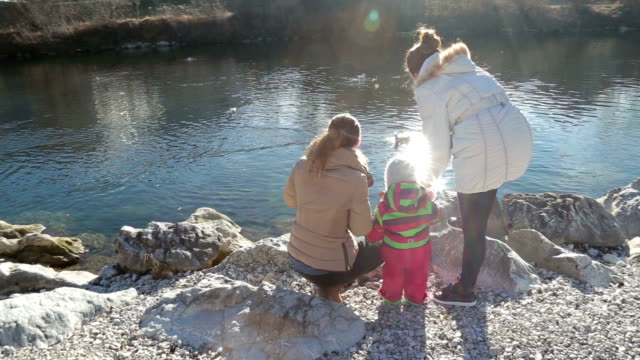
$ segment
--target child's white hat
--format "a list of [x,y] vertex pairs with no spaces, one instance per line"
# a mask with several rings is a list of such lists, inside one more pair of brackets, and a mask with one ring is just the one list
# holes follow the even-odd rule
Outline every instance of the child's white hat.
[[415,163],[407,157],[403,156],[396,156],[390,160],[387,164],[385,171],[385,187],[388,188],[392,184],[404,181],[418,181],[417,169]]

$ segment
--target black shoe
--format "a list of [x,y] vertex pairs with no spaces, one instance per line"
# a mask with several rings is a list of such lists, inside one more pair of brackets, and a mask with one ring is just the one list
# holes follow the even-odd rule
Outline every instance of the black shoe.
[[461,231],[463,230],[463,223],[461,218],[454,217],[450,217],[449,219],[448,217],[447,223],[449,226],[450,227],[456,230]]
[[465,289],[460,282],[456,282],[447,286],[439,291],[434,295],[433,300],[438,303],[446,305],[465,306],[473,306],[476,304],[475,295],[474,291]]

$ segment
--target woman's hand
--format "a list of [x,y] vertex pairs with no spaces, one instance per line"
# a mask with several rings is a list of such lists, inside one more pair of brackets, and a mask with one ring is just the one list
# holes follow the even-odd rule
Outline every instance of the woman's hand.
[[372,187],[374,184],[374,179],[372,174],[368,172],[367,173],[366,175],[367,179],[368,187]]

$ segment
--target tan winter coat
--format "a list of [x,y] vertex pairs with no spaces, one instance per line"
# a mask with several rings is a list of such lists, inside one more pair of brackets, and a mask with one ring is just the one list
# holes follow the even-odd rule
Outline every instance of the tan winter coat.
[[499,188],[504,182],[517,179],[525,173],[532,155],[532,135],[530,126],[526,119],[510,101],[504,90],[491,75],[472,62],[467,45],[458,43],[443,51],[434,54],[425,60],[416,81],[415,97],[423,123],[423,129],[431,147],[431,178],[438,178],[443,174],[452,155],[456,184],[456,191],[462,193],[477,193]]
[[325,169],[318,177],[308,172],[308,162],[306,158],[299,160],[292,170],[284,192],[284,199],[287,205],[296,209],[296,221],[292,228],[288,251],[291,256],[309,266],[316,269],[331,271],[347,271],[351,269],[358,251],[353,235],[364,236],[371,230],[373,224],[368,196],[368,188],[366,176],[367,168],[361,163],[354,149],[340,148],[334,152],[327,162]]

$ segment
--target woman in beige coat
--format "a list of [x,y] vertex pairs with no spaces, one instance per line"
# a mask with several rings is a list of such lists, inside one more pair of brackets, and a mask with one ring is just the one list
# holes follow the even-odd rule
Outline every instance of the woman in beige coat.
[[364,236],[370,231],[373,225],[371,210],[368,198],[368,187],[374,184],[368,171],[365,158],[357,148],[360,143],[360,125],[355,118],[347,114],[339,114],[332,119],[327,131],[311,142],[306,151],[306,155],[296,163],[288,180],[284,193],[284,199],[287,205],[296,209],[296,221],[292,227],[288,250],[293,268],[319,288],[320,297],[337,302],[342,302],[339,291],[361,275],[373,270],[381,264],[380,250],[377,246],[357,244],[353,236]]
[[524,174],[530,162],[532,151],[532,136],[530,126],[526,119],[510,101],[504,90],[491,75],[471,61],[470,51],[464,43],[459,42],[441,50],[441,40],[432,29],[420,29],[420,40],[407,52],[405,68],[415,82],[415,97],[423,124],[423,130],[431,149],[431,178],[439,178],[444,172],[452,155],[458,199],[462,221],[452,221],[453,226],[462,228],[464,235],[464,248],[462,256],[462,269],[459,281],[445,288],[434,296],[434,301],[446,304],[470,306],[475,304],[474,287],[485,256],[487,222],[499,187],[505,182],[517,179]]

